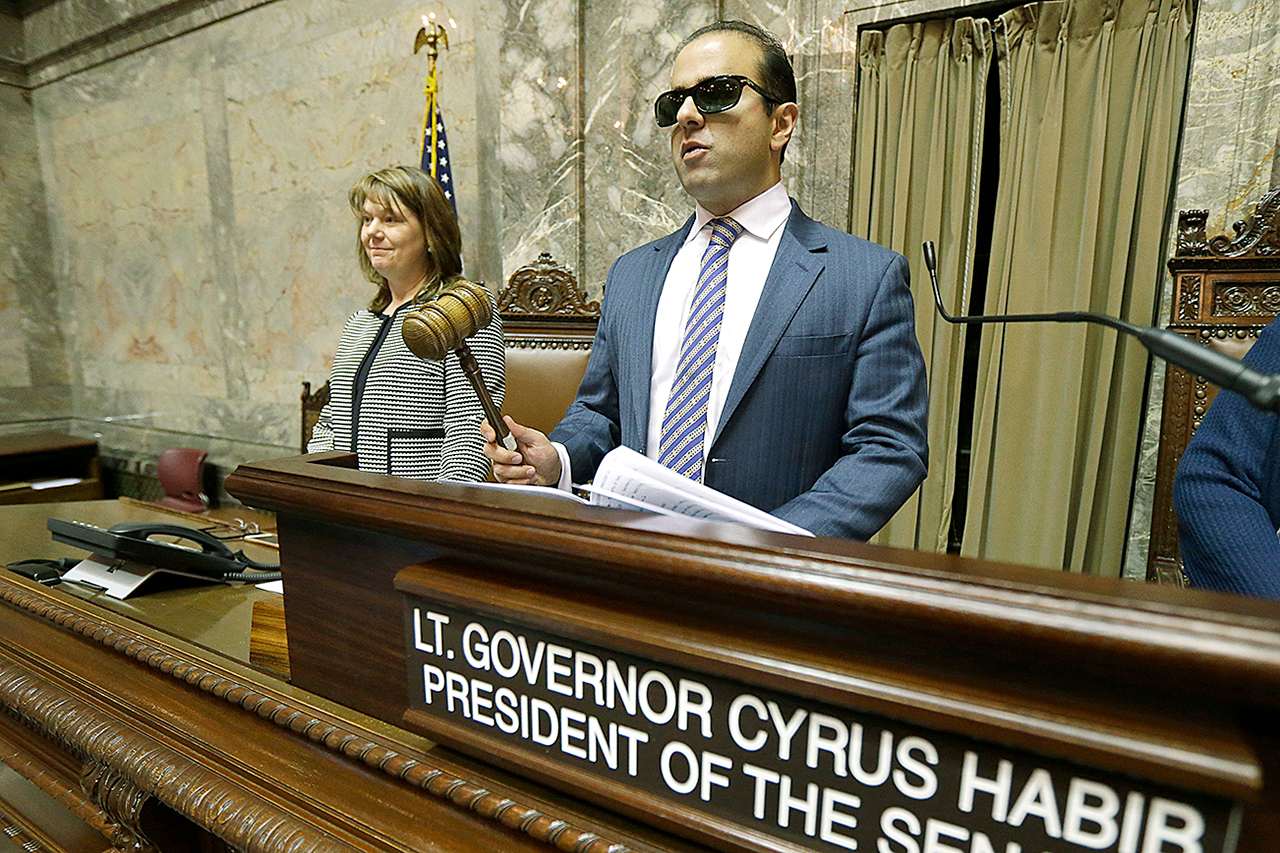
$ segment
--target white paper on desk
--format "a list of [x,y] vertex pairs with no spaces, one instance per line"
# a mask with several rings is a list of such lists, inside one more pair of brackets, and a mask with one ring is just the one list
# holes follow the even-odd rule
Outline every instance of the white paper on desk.
[[256,585],[257,588],[265,591],[283,594],[283,580],[276,580],[274,581],[267,581]]
[[700,483],[685,478],[657,462],[627,447],[621,446],[606,454],[597,471],[590,490],[592,504],[608,506],[611,496],[620,497],[632,504],[642,504],[645,508],[665,510],[671,513],[710,520],[735,522],[763,529],[797,535],[814,536],[810,532]]
[[555,487],[504,483],[484,482],[469,482],[458,484],[470,487],[497,490],[506,490],[528,494],[536,494],[551,498],[584,504],[588,502],[572,493]]
[[63,478],[54,478],[35,480],[31,481],[31,488],[35,490],[40,490],[74,485],[82,482],[82,478],[68,477]]
[[683,514],[664,507],[630,498],[591,483],[574,487],[589,493],[591,497],[590,504],[596,506],[634,510],[670,516],[679,516]]

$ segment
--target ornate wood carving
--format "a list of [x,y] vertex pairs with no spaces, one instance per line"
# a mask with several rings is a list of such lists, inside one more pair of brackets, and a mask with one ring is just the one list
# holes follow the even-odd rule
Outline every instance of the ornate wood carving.
[[1178,222],[1177,239],[1175,255],[1180,256],[1199,256],[1208,254],[1208,241],[1205,233],[1208,214],[1208,210],[1189,210],[1180,212]]
[[115,819],[114,831],[110,837],[116,849],[133,853],[157,853],[157,848],[146,836],[141,827],[141,818],[143,807],[150,798],[150,794],[140,789],[129,779],[101,762],[89,761],[84,764],[81,776],[82,788],[92,801]]
[[516,270],[498,298],[498,306],[504,322],[505,344],[509,350],[590,350],[600,311],[599,301],[587,301],[572,272],[555,261],[550,254],[543,252],[536,261]]
[[1280,233],[1277,229],[1277,215],[1280,211],[1280,189],[1275,189],[1263,196],[1250,216],[1233,224],[1234,238],[1219,235],[1207,240],[1205,232],[1208,212],[1203,210],[1184,211],[1179,214],[1176,253],[1177,257],[1217,257],[1221,258],[1272,257],[1280,254]]
[[1230,240],[1224,235],[1216,236],[1209,241],[1210,253],[1231,257],[1238,257],[1252,253],[1258,255],[1276,255],[1280,250],[1275,219],[1277,212],[1280,212],[1280,190],[1273,190],[1263,197],[1258,204],[1254,213],[1246,220],[1236,222],[1233,226],[1236,237]]
[[592,338],[579,339],[561,336],[545,336],[537,338],[522,336],[508,336],[505,342],[506,347],[515,349],[544,350],[590,350],[592,343]]
[[54,800],[89,826],[107,838],[115,838],[118,827],[117,822],[87,796],[77,782],[80,762],[41,738],[38,732],[25,725],[20,729],[8,730],[0,740],[0,761]]
[[[350,847],[289,820],[286,812],[150,737],[117,722],[91,706],[9,661],[0,660],[0,701],[26,723],[69,751],[81,753],[96,765],[107,768],[128,783],[109,778],[103,771],[90,771],[89,779],[95,795],[123,815],[136,815],[139,794],[149,794],[244,853],[271,853],[292,847],[321,851],[350,851]],[[80,617],[62,621],[58,617],[72,615],[51,604],[45,615],[120,651],[122,636]],[[147,847],[130,846],[140,840],[127,826],[124,849],[146,853]],[[146,645],[125,640],[123,644],[135,646],[133,657]]]
[[598,301],[587,301],[572,272],[555,261],[549,253],[542,252],[536,261],[521,268],[514,273],[498,299],[498,308],[504,320],[540,317],[554,317],[560,319],[598,319],[600,306]]
[[1211,315],[1215,317],[1273,317],[1280,312],[1280,286],[1251,284],[1242,284],[1230,285],[1220,280],[1219,287],[1215,292]]
[[1200,308],[1200,292],[1202,284],[1200,275],[1187,274],[1179,287],[1176,314],[1176,319],[1185,322],[1192,322],[1199,316]]
[[[405,754],[393,743],[347,727],[340,721],[286,697],[236,679],[93,618],[0,580],[0,598],[296,733],[328,749],[541,841],[575,853],[630,853],[630,848],[510,799],[424,761],[421,757]],[[284,819],[273,807],[134,731],[121,731],[86,706],[78,713],[75,699],[41,685],[28,674],[0,659],[0,702],[44,734],[71,749],[81,750],[96,762],[92,777],[95,793],[101,784],[120,785],[107,771],[129,781],[137,792],[151,794],[239,850],[257,853],[293,848],[314,851],[347,849]],[[112,814],[132,814],[129,788],[120,788],[109,795]],[[177,786],[172,778],[179,767],[196,778]]]

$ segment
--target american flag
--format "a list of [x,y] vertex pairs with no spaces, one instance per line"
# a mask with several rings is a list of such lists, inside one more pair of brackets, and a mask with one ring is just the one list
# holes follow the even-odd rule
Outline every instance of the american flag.
[[426,83],[426,87],[423,91],[427,99],[424,117],[421,162],[421,168],[436,178],[457,215],[456,202],[452,178],[447,140],[442,114],[439,107],[438,84],[433,66]]

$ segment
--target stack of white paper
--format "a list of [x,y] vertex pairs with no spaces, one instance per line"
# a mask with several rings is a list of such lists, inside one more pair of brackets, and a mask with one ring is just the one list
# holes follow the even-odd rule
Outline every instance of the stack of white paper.
[[812,536],[810,532],[700,483],[685,478],[657,462],[627,447],[619,446],[604,457],[591,484],[579,487],[591,494],[590,504],[625,509],[641,509],[672,515],[682,515],[710,520],[734,522],[772,531]]
[[475,487],[513,489],[602,507],[644,511],[671,516],[685,516],[709,520],[739,523],[761,529],[798,535],[813,536],[810,532],[700,483],[685,478],[657,462],[627,447],[619,446],[604,456],[592,483],[575,487],[591,494],[588,502],[568,492],[553,487],[504,485],[493,483],[466,484]]

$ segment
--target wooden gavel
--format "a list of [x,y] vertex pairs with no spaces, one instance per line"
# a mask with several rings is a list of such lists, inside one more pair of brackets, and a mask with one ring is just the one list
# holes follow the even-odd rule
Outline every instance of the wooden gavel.
[[411,352],[423,359],[442,360],[449,351],[456,351],[463,370],[473,387],[500,444],[510,451],[516,450],[516,442],[506,427],[500,411],[494,403],[484,383],[480,368],[465,340],[492,321],[492,307],[489,295],[483,285],[462,280],[450,286],[429,303],[407,315],[402,326],[402,338]]

